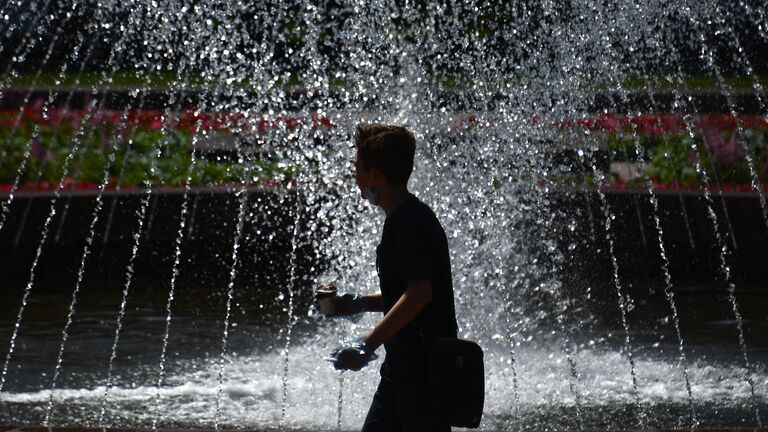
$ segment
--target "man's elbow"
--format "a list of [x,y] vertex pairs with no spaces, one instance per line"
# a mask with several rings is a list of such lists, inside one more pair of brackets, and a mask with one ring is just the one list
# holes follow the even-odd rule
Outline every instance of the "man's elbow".
[[433,293],[431,283],[424,289],[424,296],[423,300],[425,305],[432,301],[433,297]]

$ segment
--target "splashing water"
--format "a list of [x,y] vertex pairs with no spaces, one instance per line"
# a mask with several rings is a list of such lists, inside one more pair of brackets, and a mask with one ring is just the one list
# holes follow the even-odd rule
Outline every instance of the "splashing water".
[[[340,340],[359,335],[376,323],[372,315],[353,325],[306,315],[313,282],[322,277],[333,278],[344,292],[367,293],[378,289],[373,257],[384,216],[361,200],[351,175],[355,149],[349,137],[360,122],[400,123],[412,130],[419,142],[410,189],[433,208],[445,228],[451,253],[460,336],[478,341],[485,348],[487,390],[483,429],[544,430],[651,427],[760,426],[768,409],[768,347],[758,338],[766,328],[761,294],[744,300],[729,244],[736,250],[737,212],[726,208],[725,171],[697,144],[701,131],[694,118],[707,113],[696,92],[725,100],[720,109],[733,120],[734,143],[743,150],[749,202],[756,204],[762,236],[768,223],[762,150],[748,140],[768,126],[763,78],[768,67],[751,46],[768,43],[763,3],[744,0],[728,8],[718,3],[660,0],[647,3],[571,1],[518,2],[362,0],[235,3],[219,0],[190,1],[86,2],[8,2],[0,8],[1,102],[13,106],[4,122],[0,175],[8,177],[0,218],[0,234],[22,246],[32,231],[36,248],[25,286],[9,303],[13,316],[0,315],[0,336],[11,341],[0,353],[5,360],[0,378],[0,423],[111,426],[356,430],[362,422],[377,380],[377,363],[359,373],[338,374],[321,358]],[[680,294],[674,259],[682,245],[672,242],[658,186],[645,170],[651,164],[638,124],[647,116],[661,130],[668,115],[679,115],[706,212],[709,243],[704,243],[678,176],[674,180],[686,251],[714,250],[720,274],[707,298]],[[45,257],[67,240],[66,228],[78,224],[75,195],[64,182],[86,177],[95,171],[100,181],[74,288],[63,278],[60,289],[73,297],[66,311],[38,291],[38,276],[47,272]],[[632,144],[619,149],[641,183],[624,214],[615,208],[610,174],[599,158],[613,151],[600,131],[575,131],[570,125],[602,115],[627,119],[610,138]],[[72,126],[75,138],[65,146],[49,213],[41,227],[34,224],[34,189],[19,221],[18,193],[57,165],[35,161],[34,141]],[[621,250],[621,229],[638,231],[638,249],[658,252],[656,297],[640,289]],[[102,245],[101,264],[114,247],[126,255],[115,270],[122,292],[88,290],[92,245]],[[214,237],[226,237],[218,284],[198,281],[186,259]],[[150,259],[152,270],[136,263],[155,252],[169,186],[182,196],[170,254]],[[115,115],[113,145],[125,145],[119,165],[114,157],[88,166],[87,143],[103,132],[95,119]],[[568,273],[580,247],[610,259],[604,287],[593,284],[588,266]],[[264,285],[245,278],[258,243],[266,250],[284,248],[290,254],[264,268]],[[120,237],[118,197],[125,193],[140,197],[127,240]],[[170,143],[179,133],[189,139],[190,163],[177,170]],[[235,211],[208,216],[208,193],[236,201]],[[85,106],[74,127],[64,116],[45,120],[57,110],[74,111]],[[156,129],[127,120],[154,109]],[[758,128],[748,123],[738,97],[751,100]],[[576,151],[584,173],[559,161]],[[41,319],[43,306],[65,314],[62,332],[55,312]],[[725,212],[722,220],[709,191],[715,189]],[[142,162],[149,172],[138,182],[133,171]],[[745,76],[747,84],[735,89],[730,75]],[[690,82],[710,80],[711,88],[687,88]],[[147,280],[143,272],[157,269],[161,280]],[[565,207],[563,196],[576,196],[580,204]],[[111,193],[112,205],[103,216],[103,198]],[[67,198],[63,215],[55,205],[61,195]],[[88,308],[100,294],[112,301]],[[41,107],[28,109],[42,91]],[[657,139],[665,146],[679,135]],[[724,320],[716,301],[728,307]],[[266,179],[280,186],[269,192]]]

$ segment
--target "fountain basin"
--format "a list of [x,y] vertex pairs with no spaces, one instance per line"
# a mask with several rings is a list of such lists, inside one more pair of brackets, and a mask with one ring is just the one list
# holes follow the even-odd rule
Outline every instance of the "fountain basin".
[[[722,290],[718,254],[703,192],[698,190],[657,190],[665,244],[677,290]],[[180,286],[225,286],[237,212],[239,186],[190,189],[188,196],[190,211],[185,229]],[[556,217],[560,247],[569,258],[561,270],[567,279],[577,284],[612,291],[612,272],[599,197],[595,189],[557,188],[546,194]],[[287,277],[293,219],[289,215],[295,203],[295,192],[281,187],[248,187],[249,202],[254,214],[246,220],[246,242],[241,253],[248,265],[243,268],[252,285],[276,285],[265,280],[266,275],[280,281]],[[761,263],[768,262],[768,229],[762,219],[757,194],[743,191],[711,192],[710,196],[730,253],[729,262],[738,291],[767,292]],[[627,289],[643,291],[661,286],[659,249],[648,191],[641,189],[609,189],[603,191],[615,216],[615,250],[625,276],[634,283]],[[84,282],[89,289],[120,290],[136,223],[135,213],[145,192],[139,189],[107,190],[90,260],[89,275]],[[66,291],[70,285],[60,281],[74,281],[98,190],[81,190],[63,193],[57,204],[58,213],[51,229],[53,234],[41,258],[46,271],[38,276],[34,289],[44,291]],[[19,192],[11,207],[7,228],[0,232],[0,258],[6,262],[6,282],[0,291],[20,290],[28,280],[28,270],[40,239],[40,227],[48,212],[53,192]],[[152,191],[148,218],[140,249],[137,277],[159,290],[168,289],[161,283],[170,272],[181,204],[184,198],[184,188],[158,188]],[[299,259],[300,273],[317,274],[326,263],[308,243]],[[110,210],[115,206],[111,226],[107,229]],[[66,205],[68,209],[62,226],[61,215]]]
[[[213,429],[171,429],[159,428],[155,430],[138,428],[104,428],[82,427],[73,426],[67,427],[18,426],[0,426],[0,432],[150,432],[213,432],[217,430]],[[696,429],[702,432],[766,432],[768,429],[762,428],[728,428],[706,429]],[[664,432],[670,432],[684,430],[688,429],[653,429],[641,430],[639,429],[632,432],[643,432],[647,431]],[[237,429],[238,432],[266,432],[279,429]],[[289,429],[295,432],[324,432],[317,429]],[[334,432],[338,429],[332,429]]]

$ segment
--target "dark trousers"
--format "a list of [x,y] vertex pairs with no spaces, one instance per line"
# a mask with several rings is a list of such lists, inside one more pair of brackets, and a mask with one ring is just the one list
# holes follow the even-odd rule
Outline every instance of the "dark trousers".
[[418,431],[451,432],[450,425],[436,425],[427,421],[424,415],[424,391],[423,386],[411,384],[397,384],[390,377],[382,376],[380,383],[375,393],[373,400],[362,429],[363,432],[405,432]]

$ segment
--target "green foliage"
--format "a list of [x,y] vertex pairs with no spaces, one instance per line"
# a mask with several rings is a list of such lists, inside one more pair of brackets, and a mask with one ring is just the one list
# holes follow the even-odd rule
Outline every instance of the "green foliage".
[[755,167],[758,174],[758,177],[764,181],[768,180],[768,128],[747,129],[743,134],[746,144],[746,146],[750,153],[754,158]]
[[[124,186],[143,186],[148,183],[170,186],[179,186],[186,183],[192,161],[191,144],[192,134],[183,130],[164,131],[147,127],[138,127],[128,131],[123,138],[109,125],[99,125],[79,132],[69,124],[62,123],[57,126],[23,124],[14,132],[9,128],[0,128],[0,142],[3,146],[0,167],[0,184],[12,184],[26,159],[26,169],[21,170],[21,184],[30,182],[53,187],[63,178],[65,164],[69,158],[69,169],[66,177],[79,184],[95,186],[103,182],[105,171],[111,184],[119,183]],[[191,184],[197,186],[212,186],[243,181],[246,169],[244,164],[226,160],[209,160],[197,153],[191,176]],[[272,161],[256,160],[250,159],[246,163],[251,164],[253,175],[245,181],[252,183],[270,179],[290,180],[293,174],[290,168],[282,168]],[[110,164],[110,154],[114,160]]]
[[[654,182],[669,185],[693,185],[700,184],[702,180],[696,169],[696,161],[699,160],[701,168],[706,172],[711,182],[715,181],[713,170],[717,170],[717,176],[722,183],[739,184],[749,184],[752,179],[745,155],[744,146],[753,160],[759,181],[764,182],[768,181],[768,128],[759,127],[752,129],[744,129],[742,134],[736,130],[694,134],[693,140],[686,131],[660,134],[636,134],[621,132],[602,134],[609,148],[611,161],[637,161],[636,140],[639,141],[643,160],[648,161],[643,170]],[[633,179],[638,183],[643,179]]]
[[[722,87],[716,76],[708,75],[689,75],[684,77],[681,85],[679,80],[664,76],[652,77],[630,76],[624,79],[622,87],[626,89],[644,89],[646,85],[656,88],[668,90],[675,89],[692,89],[722,92]],[[753,90],[754,86],[754,82],[752,77],[745,75],[727,75],[723,77],[723,82],[732,89],[741,90]],[[758,77],[758,81],[762,87],[768,86],[768,78],[764,77]]]
[[63,74],[63,77],[59,74],[50,72],[42,73],[38,77],[36,73],[20,74],[14,77],[10,82],[12,86],[24,87],[29,86],[61,87],[78,86],[89,87],[93,86],[104,87],[116,86],[121,87],[169,87],[184,84],[192,86],[204,84],[204,80],[202,76],[194,74],[187,74],[180,78],[174,73],[168,72],[150,72],[127,70],[112,72],[105,77],[100,73]]
[[680,134],[659,137],[657,145],[652,148],[652,154],[649,165],[645,169],[646,172],[655,182],[665,184],[697,184],[699,181],[699,176],[696,170],[695,164],[696,160],[696,154],[707,156],[699,148],[697,152],[693,151],[691,138],[688,135]]

